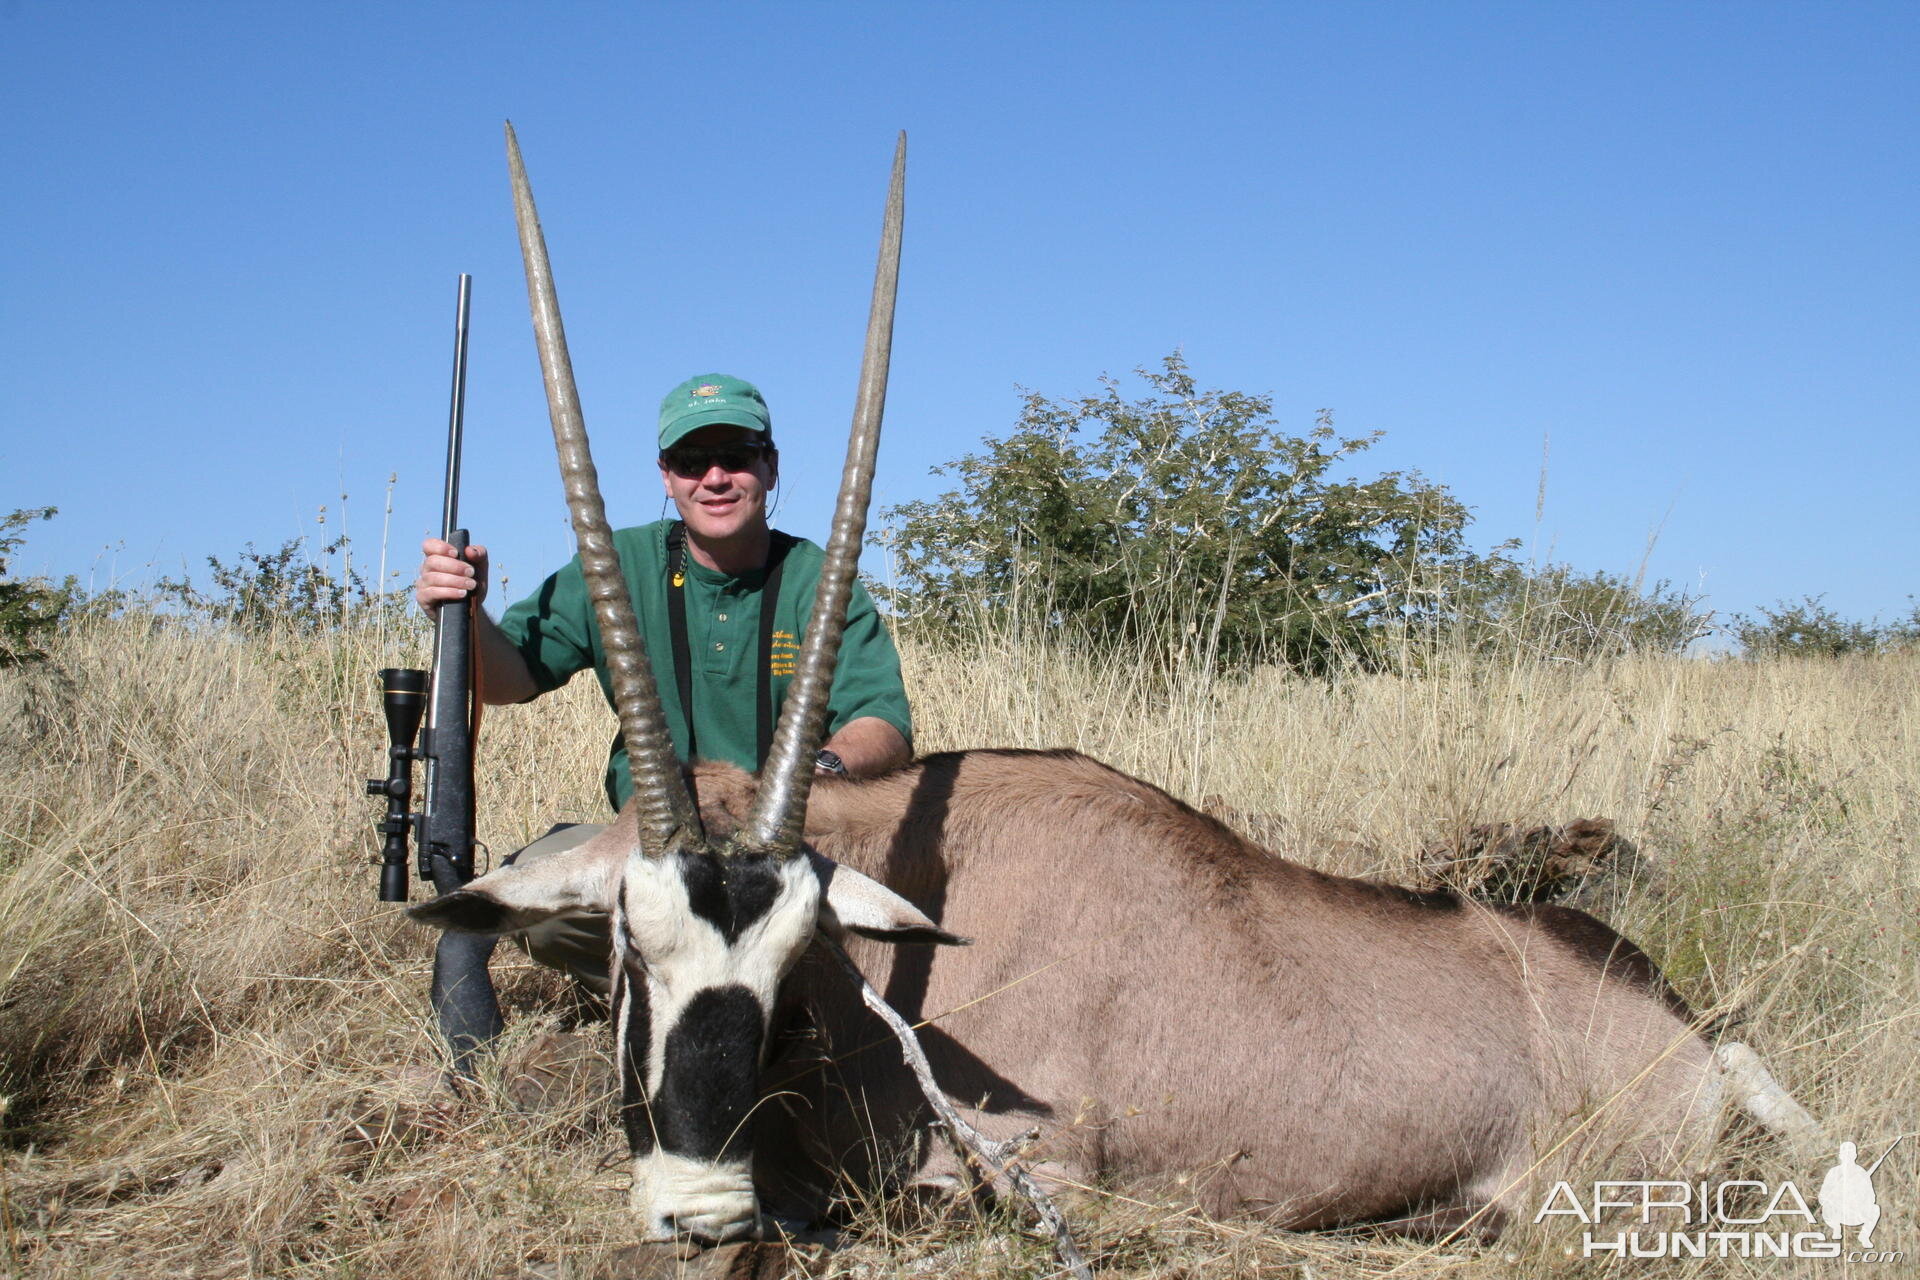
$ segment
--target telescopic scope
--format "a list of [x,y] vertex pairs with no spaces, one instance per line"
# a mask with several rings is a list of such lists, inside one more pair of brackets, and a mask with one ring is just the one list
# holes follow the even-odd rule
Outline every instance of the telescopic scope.
[[390,668],[377,672],[389,738],[389,773],[385,779],[368,779],[367,794],[387,797],[387,815],[375,828],[385,836],[381,857],[380,902],[405,902],[408,898],[408,833],[414,821],[409,809],[415,740],[426,705],[428,671]]

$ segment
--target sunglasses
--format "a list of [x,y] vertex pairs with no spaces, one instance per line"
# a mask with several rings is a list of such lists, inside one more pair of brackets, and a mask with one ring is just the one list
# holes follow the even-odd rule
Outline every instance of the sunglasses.
[[675,446],[663,452],[661,458],[664,465],[675,474],[684,478],[696,479],[705,475],[716,465],[730,473],[749,470],[770,453],[770,447],[766,442],[741,441],[715,445],[695,445]]

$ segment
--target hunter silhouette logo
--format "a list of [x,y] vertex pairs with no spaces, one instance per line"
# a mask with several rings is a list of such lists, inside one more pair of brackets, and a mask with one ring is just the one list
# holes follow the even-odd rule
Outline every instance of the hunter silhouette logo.
[[[1883,1217],[1871,1178],[1902,1140],[1902,1134],[1869,1167],[1858,1164],[1856,1143],[1840,1144],[1839,1162],[1826,1171],[1816,1197],[1818,1217],[1795,1181],[1767,1182],[1743,1179],[1718,1182],[1673,1180],[1597,1180],[1584,1200],[1568,1182],[1555,1182],[1534,1219],[1536,1224],[1554,1216],[1576,1216],[1584,1226],[1580,1255],[1628,1258],[1841,1258],[1854,1263],[1903,1262],[1904,1250],[1874,1249],[1873,1236]],[[1845,1228],[1856,1228],[1858,1247],[1847,1248]]]
[[1863,1169],[1857,1162],[1857,1146],[1852,1141],[1843,1142],[1839,1149],[1839,1162],[1825,1174],[1818,1195],[1821,1216],[1830,1234],[1844,1237],[1844,1227],[1857,1227],[1859,1247],[1863,1250],[1872,1249],[1872,1233],[1881,1216],[1871,1179],[1874,1173],[1903,1139],[1903,1135],[1869,1167]]

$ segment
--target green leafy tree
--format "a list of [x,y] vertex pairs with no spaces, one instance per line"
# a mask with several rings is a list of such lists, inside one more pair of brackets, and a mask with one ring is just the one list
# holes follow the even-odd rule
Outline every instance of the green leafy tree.
[[[357,570],[345,569],[337,576],[307,556],[305,538],[292,538],[273,551],[261,552],[249,543],[231,565],[210,555],[211,588],[197,588],[190,578],[159,580],[157,592],[191,614],[256,635],[280,627],[299,633],[315,633],[342,625],[357,610],[382,604]],[[344,536],[321,547],[322,556],[339,554],[347,544]]]
[[[1883,638],[1878,629],[1866,623],[1844,618],[1824,603],[1822,595],[1808,595],[1795,602],[1779,601],[1772,608],[1761,607],[1755,616],[1735,615],[1729,629],[1748,657],[1836,657],[1849,654],[1878,652]],[[1886,638],[1898,642],[1898,623]]]
[[1882,648],[1896,652],[1906,652],[1920,649],[1920,601],[1910,595],[1908,612],[1880,629],[1879,637]]
[[1446,603],[1446,626],[1458,628],[1474,649],[1580,661],[1638,653],[1679,653],[1712,630],[1712,615],[1701,608],[1701,598],[1662,580],[1648,587],[1625,576],[1600,571],[1586,572],[1561,563],[1536,568],[1513,560],[1503,547],[1479,563],[1469,566]]
[[958,484],[936,498],[893,506],[881,539],[893,553],[896,584],[881,593],[902,616],[920,625],[950,626],[1030,600],[1049,624],[1140,647],[1141,658],[1217,660],[1231,665],[1262,657],[1320,670],[1343,655],[1369,653],[1379,625],[1431,606],[1408,604],[1411,571],[1472,563],[1462,538],[1468,511],[1443,488],[1408,471],[1355,480],[1343,472],[1379,435],[1339,436],[1325,412],[1305,436],[1287,433],[1274,420],[1270,397],[1198,388],[1177,352],[1157,370],[1138,369],[1150,393],[1130,401],[1111,378],[1100,395],[1059,401],[1028,392],[1013,432],[983,440],[983,450],[934,470]]
[[36,520],[48,520],[58,513],[56,508],[17,509],[0,521],[0,667],[43,659],[46,655],[38,643],[56,625],[73,597],[72,583],[56,587],[43,578],[16,579],[9,576],[9,561],[25,541],[24,529]]

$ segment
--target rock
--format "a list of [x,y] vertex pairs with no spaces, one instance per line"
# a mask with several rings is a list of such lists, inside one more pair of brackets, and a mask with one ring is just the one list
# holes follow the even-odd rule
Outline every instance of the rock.
[[409,1187],[395,1194],[379,1207],[380,1216],[389,1220],[409,1224],[414,1220],[455,1213],[460,1209],[460,1197],[457,1189],[451,1182],[423,1182]]
[[378,1152],[386,1148],[407,1145],[447,1131],[451,1102],[414,1103],[363,1095],[349,1107],[307,1127],[302,1137],[308,1147],[337,1162],[340,1171],[353,1176],[364,1170]]
[[500,1077],[505,1095],[520,1111],[545,1114],[584,1109],[616,1092],[618,1086],[612,1063],[600,1043],[606,1038],[598,1032],[552,1032],[537,1033],[512,1051],[501,1063]]

